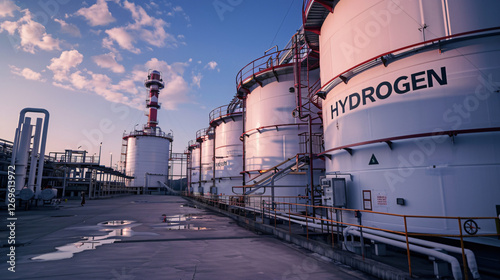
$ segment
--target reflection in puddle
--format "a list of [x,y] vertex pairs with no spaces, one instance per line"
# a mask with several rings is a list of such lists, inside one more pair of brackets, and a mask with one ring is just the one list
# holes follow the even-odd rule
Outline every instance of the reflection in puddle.
[[186,207],[195,208],[199,208],[195,205],[191,204],[184,204],[180,205],[181,208]]
[[98,223],[99,226],[116,226],[129,225],[133,223],[134,223],[134,221],[126,220],[116,220],[112,221],[109,221]]
[[[160,228],[170,230],[207,230],[209,228],[196,226],[191,224],[190,221],[197,219],[203,219],[203,217],[192,214],[184,214],[167,216],[166,214],[162,214],[162,224],[153,225],[152,227],[156,228]],[[181,222],[187,222],[182,224]]]
[[59,247],[54,248],[58,251],[54,252],[45,254],[34,257],[32,260],[49,261],[54,260],[58,260],[72,258],[74,254],[88,250],[93,250],[97,247],[104,244],[110,244],[120,239],[107,239],[109,235],[104,236],[99,236],[83,237],[83,240],[78,242],[72,243]]
[[101,232],[108,232],[108,235],[90,236],[82,237],[82,240],[62,246],[56,247],[56,251],[49,253],[40,255],[32,258],[32,260],[45,261],[58,260],[71,258],[74,254],[89,250],[93,250],[97,247],[106,244],[110,244],[120,240],[122,240],[110,237],[130,237],[136,235],[157,235],[156,233],[146,232],[134,232],[131,228],[142,224],[133,222],[135,221],[124,220],[120,220],[118,221],[109,221],[98,223],[96,227],[91,225],[89,228],[98,230]]
[[189,221],[195,219],[201,219],[201,217],[192,215],[193,214],[185,214],[177,215],[167,216],[164,214],[163,213],[162,218],[163,222],[178,222]]
[[167,225],[162,228],[164,228],[168,230],[208,230],[208,228],[195,226],[191,224],[179,224],[175,225],[170,224],[172,225]]

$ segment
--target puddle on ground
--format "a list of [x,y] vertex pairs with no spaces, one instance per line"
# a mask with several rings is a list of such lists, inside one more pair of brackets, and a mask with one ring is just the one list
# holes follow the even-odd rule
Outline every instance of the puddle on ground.
[[134,201],[130,202],[132,203],[148,203],[148,201],[146,200],[136,200]]
[[32,260],[43,261],[61,260],[64,259],[72,258],[74,254],[82,252],[88,250],[93,250],[97,247],[106,244],[110,244],[120,239],[108,239],[109,235],[99,236],[82,237],[83,240],[73,243],[72,243],[59,247],[54,248],[58,251],[40,255],[32,258]]
[[178,215],[166,216],[164,213],[161,218],[163,222],[175,222],[190,221],[194,219],[204,219],[201,217],[196,215],[190,214],[182,214]]
[[135,223],[135,221],[125,220],[115,220],[111,221],[107,221],[96,224],[99,226],[113,226],[111,227],[120,226],[125,226],[130,225],[134,223]]
[[195,226],[191,224],[180,224],[170,223],[172,224],[160,225],[154,226],[158,228],[163,228],[169,230],[207,230],[210,228],[204,227]]
[[198,208],[196,205],[192,204],[184,204],[180,205],[181,208],[186,207],[194,208]]
[[[199,219],[205,219],[199,215],[193,214],[183,214],[167,216],[165,213],[161,217],[162,223],[160,224],[152,225],[153,228],[158,228],[170,230],[209,230],[205,227],[196,226],[190,223],[192,220]],[[180,223],[185,222],[187,223]]]
[[83,236],[81,241],[67,244],[63,246],[57,247],[55,252],[40,255],[32,258],[32,260],[41,261],[51,261],[72,258],[74,254],[89,250],[93,250],[102,245],[107,244],[111,244],[122,239],[114,238],[115,237],[128,237],[140,235],[159,235],[151,232],[136,232],[132,230],[132,227],[142,225],[139,223],[135,223],[135,221],[125,220],[115,220],[113,221],[107,221],[98,223],[97,226],[79,227],[77,229],[94,229],[103,232],[108,232],[107,235],[101,235]]

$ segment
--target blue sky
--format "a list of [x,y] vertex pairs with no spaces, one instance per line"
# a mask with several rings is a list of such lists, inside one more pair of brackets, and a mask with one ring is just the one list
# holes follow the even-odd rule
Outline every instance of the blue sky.
[[225,0],[117,1],[91,0],[85,1],[53,0],[29,1],[0,0],[0,94],[2,102],[0,113],[0,138],[12,141],[20,112],[25,107],[45,108],[51,113],[47,151],[62,151],[83,146],[91,155],[99,151],[99,142],[103,142],[102,148],[103,160],[113,153],[113,164],[119,160],[122,134],[146,123],[145,102],[147,91],[143,84],[149,68],[162,71],[165,87],[158,97],[163,106],[158,115],[159,125],[165,132],[174,131],[174,152],[183,152],[197,130],[208,126],[208,115],[212,109],[230,102],[235,92],[235,76],[240,69],[276,44],[282,48],[301,25],[302,0]]

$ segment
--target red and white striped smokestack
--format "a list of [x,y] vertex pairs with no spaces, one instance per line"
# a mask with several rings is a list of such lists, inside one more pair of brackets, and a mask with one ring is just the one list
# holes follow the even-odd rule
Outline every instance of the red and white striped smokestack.
[[148,74],[148,80],[146,80],[144,84],[149,90],[149,98],[145,106],[150,109],[149,110],[148,122],[146,128],[150,129],[152,128],[154,129],[158,123],[157,118],[157,111],[160,107],[158,100],[159,90],[164,88],[164,84],[159,71],[155,70],[150,70]]

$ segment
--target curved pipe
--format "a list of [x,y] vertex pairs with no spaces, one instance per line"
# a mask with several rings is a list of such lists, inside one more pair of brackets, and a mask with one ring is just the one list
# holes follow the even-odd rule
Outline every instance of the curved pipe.
[[[429,247],[439,248],[453,253],[462,254],[462,250],[461,248],[439,243],[420,239],[411,237],[408,237],[408,241],[411,243],[424,246]],[[479,279],[480,277],[474,253],[469,249],[463,249],[466,256],[468,266],[472,274],[474,279]],[[401,241],[405,241],[407,239],[401,235],[394,234],[387,232],[364,228],[363,233],[367,232],[373,234]]]
[[21,110],[19,119],[18,124],[18,129],[16,132],[15,139],[13,145],[13,150],[12,154],[11,165],[15,165],[16,152],[18,148],[19,143],[18,143],[20,135],[21,125],[24,121],[24,116],[25,118],[26,113],[30,112],[37,113],[42,113],[45,115],[44,119],[42,135],[40,146],[39,156],[38,163],[38,168],[36,186],[37,191],[40,190],[41,186],[44,164],[45,148],[47,139],[48,127],[50,116],[49,112],[45,109],[37,108],[29,108],[29,107]]
[[[410,251],[413,251],[440,259],[450,263],[452,271],[453,276],[455,280],[462,280],[462,274],[460,264],[457,259],[447,254],[429,248],[425,248],[417,245],[409,244]],[[368,233],[363,233],[363,236],[372,240],[387,244],[404,249],[408,249],[406,243]],[[361,236],[360,232],[352,226],[344,229],[343,233],[345,239],[348,235]]]

